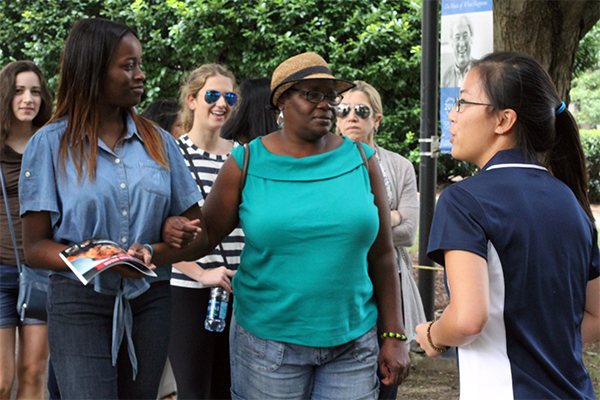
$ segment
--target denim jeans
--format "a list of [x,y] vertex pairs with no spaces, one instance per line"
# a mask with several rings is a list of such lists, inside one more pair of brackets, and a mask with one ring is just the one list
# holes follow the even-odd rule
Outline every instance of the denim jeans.
[[378,399],[379,383],[376,373],[379,348],[377,342],[375,326],[359,338],[344,344],[332,347],[312,347],[261,339],[244,330],[232,317],[230,333],[231,370],[232,374],[232,399]]
[[5,328],[11,328],[24,325],[29,325],[44,324],[47,322],[31,318],[26,318],[22,322],[17,310],[17,306],[19,291],[19,274],[18,267],[8,265],[0,264],[0,329]]
[[79,281],[55,274],[51,276],[48,295],[48,333],[51,357],[59,388],[61,399],[156,399],[159,384],[167,355],[171,323],[171,302],[170,285],[168,281],[154,282],[146,292],[130,301],[133,317],[133,329],[132,336],[138,363],[137,378],[133,380],[132,366],[128,355],[126,339],[121,343],[116,366],[112,367],[111,354],[112,322],[115,297],[95,292],[93,285],[85,286]]

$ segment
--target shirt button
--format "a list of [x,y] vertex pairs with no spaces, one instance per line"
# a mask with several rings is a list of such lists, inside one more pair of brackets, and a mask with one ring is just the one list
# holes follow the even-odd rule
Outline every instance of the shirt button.
[[116,164],[119,164],[121,160],[118,158],[116,158],[115,161]]
[[30,177],[31,174],[30,171],[26,171],[25,173],[25,177]]
[[127,238],[125,237],[124,236],[121,240],[122,243],[126,243],[127,242]]
[[121,183],[120,186],[120,187],[124,189],[126,186],[126,184],[125,183]]
[[126,216],[127,215],[127,211],[125,210],[123,210],[122,213],[123,216]]

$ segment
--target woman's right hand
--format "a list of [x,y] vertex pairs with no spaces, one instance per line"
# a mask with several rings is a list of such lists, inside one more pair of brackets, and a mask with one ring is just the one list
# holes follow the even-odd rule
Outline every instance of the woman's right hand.
[[162,240],[171,247],[179,249],[188,245],[192,242],[196,235],[202,231],[200,227],[200,220],[198,219],[190,220],[183,216],[174,216],[166,219],[162,227]]
[[235,275],[236,271],[230,270],[223,266],[213,269],[205,269],[195,262],[184,261],[174,264],[173,267],[187,276],[199,282],[203,285],[209,287],[216,286],[220,286],[232,294],[232,287],[231,278]]
[[203,270],[198,280],[202,284],[207,287],[220,286],[230,293],[233,293],[231,279],[237,271],[231,270],[223,266],[217,268],[208,270]]

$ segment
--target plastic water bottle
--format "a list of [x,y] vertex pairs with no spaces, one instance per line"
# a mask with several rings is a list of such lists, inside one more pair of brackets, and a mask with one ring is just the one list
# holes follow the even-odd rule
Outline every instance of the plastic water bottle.
[[229,294],[226,290],[219,286],[211,287],[211,295],[207,311],[207,316],[205,322],[205,330],[212,331],[222,332],[226,325],[226,319],[228,307]]

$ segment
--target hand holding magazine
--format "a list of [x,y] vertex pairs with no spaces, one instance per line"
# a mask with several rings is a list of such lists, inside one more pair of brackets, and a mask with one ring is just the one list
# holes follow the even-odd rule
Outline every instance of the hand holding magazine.
[[130,255],[116,243],[108,240],[98,239],[94,239],[81,242],[62,251],[59,255],[85,286],[97,275],[106,270],[116,265],[126,265],[138,271],[147,276],[156,277],[156,273],[138,259]]

